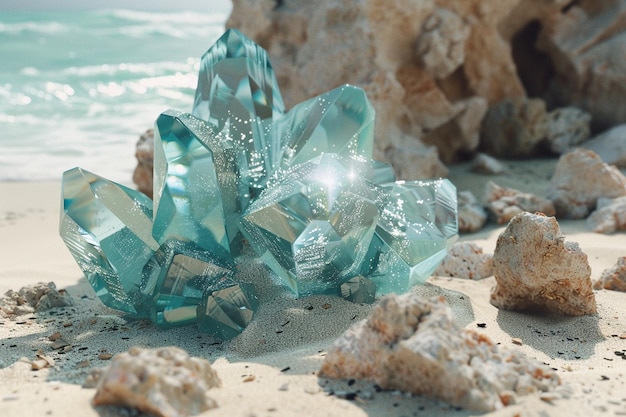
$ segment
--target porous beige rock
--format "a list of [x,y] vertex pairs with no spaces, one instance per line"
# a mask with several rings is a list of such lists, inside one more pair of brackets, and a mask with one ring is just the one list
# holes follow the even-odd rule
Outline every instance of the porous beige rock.
[[473,160],[471,167],[472,171],[478,173],[488,175],[497,175],[503,173],[507,168],[499,161],[495,158],[483,153],[478,153]]
[[483,253],[483,249],[473,242],[457,242],[452,247],[440,266],[433,272],[433,275],[477,280],[485,278],[493,275],[493,255]]
[[594,152],[607,164],[617,166],[621,168],[626,168],[626,124],[621,124],[596,136],[582,144],[581,147],[588,149]]
[[565,242],[556,218],[524,212],[514,217],[498,238],[493,259],[496,285],[492,291],[490,301],[496,307],[507,310],[536,311],[576,316],[596,313],[596,304],[590,277],[591,271],[586,255],[575,242]]
[[72,305],[72,297],[64,290],[57,290],[54,282],[44,283],[39,281],[39,283],[23,287],[19,291],[8,290],[0,301],[0,317],[12,318],[26,314],[43,311],[58,307],[63,307]]
[[597,233],[612,233],[621,230],[626,230],[626,196],[613,199],[600,197],[597,201],[596,210],[590,214],[586,221],[587,224],[590,229]]
[[555,110],[547,114],[546,119],[546,137],[547,147],[553,152],[557,154],[563,154],[580,144],[589,138],[590,132],[590,125],[591,116],[586,112],[574,107],[563,107]]
[[503,350],[487,337],[473,330],[461,328],[453,319],[453,312],[442,297],[426,299],[412,293],[385,296],[375,308],[370,317],[352,326],[329,349],[319,372],[319,377],[336,378],[354,378],[374,381],[383,389],[400,390],[443,400],[454,405],[477,411],[489,411],[501,408],[512,402],[515,396],[541,391],[551,391],[560,384],[558,375],[547,366],[515,350]]
[[94,405],[113,405],[129,407],[161,417],[179,417],[197,415],[218,405],[209,395],[209,389],[222,385],[220,379],[206,359],[189,356],[184,350],[174,347],[164,347],[155,349],[132,348],[128,351],[116,355],[112,358],[111,363],[99,378],[96,388],[96,393],[92,401]]
[[154,133],[153,129],[148,129],[145,133],[141,135],[136,145],[136,151],[135,156],[137,160],[137,165],[133,174],[133,182],[137,185],[137,189],[151,198],[153,197],[153,169],[154,147]]
[[598,290],[603,289],[626,292],[626,257],[620,257],[617,261],[616,265],[603,271],[602,275],[598,280],[594,282],[593,287]]
[[487,220],[487,214],[483,207],[473,194],[471,191],[459,191],[457,197],[457,206],[459,232],[464,233],[469,233],[478,231],[483,227]]
[[532,156],[537,153],[538,146],[545,139],[547,131],[546,108],[544,101],[540,99],[515,98],[502,101],[491,106],[488,110],[482,122],[481,143],[488,154],[498,157],[515,158]]
[[550,182],[548,194],[554,204],[558,217],[562,218],[583,219],[596,207],[597,200],[601,197],[614,198],[626,195],[626,178],[618,169],[603,162],[598,155],[589,150],[578,148],[560,157],[556,166],[554,174]]
[[411,144],[410,139],[404,135],[399,135],[398,138],[403,138],[395,141],[396,145],[388,148],[385,155],[387,160],[393,166],[396,176],[403,179],[410,180],[446,177],[448,174],[448,168],[439,160],[437,147],[431,146],[426,146],[422,144]]
[[498,224],[505,224],[519,213],[526,212],[536,213],[537,212],[550,216],[555,215],[555,207],[551,201],[540,197],[511,188],[501,186],[490,180],[485,186],[485,201],[488,209],[495,218]]

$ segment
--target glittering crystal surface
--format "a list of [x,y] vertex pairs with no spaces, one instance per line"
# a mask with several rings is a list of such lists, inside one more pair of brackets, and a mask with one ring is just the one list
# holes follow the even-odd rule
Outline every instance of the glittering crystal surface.
[[228,264],[219,258],[189,242],[174,241],[164,243],[144,267],[141,288],[150,301],[146,307],[150,312],[150,317],[155,324],[162,328],[178,327],[195,323],[197,318],[196,311],[207,288],[220,285],[225,280],[232,276],[234,267]]
[[394,292],[404,292],[417,283],[424,282],[443,259],[451,246],[458,237],[456,202],[456,187],[446,179],[429,181],[400,181],[390,185],[391,188],[377,224],[375,236],[372,241],[368,255],[371,261],[370,265],[365,264],[365,272],[376,285],[379,294]]
[[244,215],[243,227],[250,238],[250,243],[262,256],[271,268],[296,293],[300,295],[323,292],[339,285],[357,274],[365,258],[379,214],[375,201],[378,197],[378,191],[375,186],[351,172],[345,161],[333,154],[327,154],[292,169],[282,180],[266,190],[249,208]]
[[340,292],[342,297],[348,301],[356,303],[365,303],[369,304],[375,302],[376,286],[373,281],[362,276],[357,276],[340,285]]
[[62,204],[60,227],[61,237],[99,297],[105,305],[136,317],[146,316],[146,312],[138,309],[144,300],[138,286],[143,266],[158,248],[158,244],[151,236],[152,220],[152,201],[141,193],[110,181],[79,168],[66,171],[63,175]]
[[202,57],[197,90],[192,114],[203,120],[209,121],[230,136],[240,149],[242,177],[242,193],[247,194],[246,186],[255,189],[263,188],[274,158],[271,153],[280,151],[280,148],[269,144],[269,135],[272,123],[284,113],[284,105],[277,82],[266,52],[251,40],[235,29],[228,29]]
[[282,166],[287,167],[308,161],[322,154],[331,153],[346,157],[352,155],[359,155],[368,159],[372,158],[374,138],[374,123],[375,113],[363,90],[357,87],[349,85],[345,85],[297,105],[282,118],[275,123],[273,134],[279,138],[278,146],[283,149]]
[[198,307],[198,325],[199,329],[218,338],[226,340],[231,339],[239,334],[252,320],[259,305],[257,297],[251,284],[230,282],[226,281],[221,284],[221,288],[212,287],[208,289],[203,296],[201,302]]

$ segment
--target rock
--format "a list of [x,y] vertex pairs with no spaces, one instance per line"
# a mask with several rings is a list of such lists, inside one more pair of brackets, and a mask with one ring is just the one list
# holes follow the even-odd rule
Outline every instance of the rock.
[[524,193],[515,189],[500,186],[490,180],[485,186],[485,199],[488,209],[494,216],[498,224],[505,224],[518,214],[523,212],[542,213],[548,216],[555,216],[555,208],[551,201],[534,195],[529,193]]
[[30,314],[47,310],[58,307],[63,307],[72,305],[72,297],[64,290],[57,291],[54,282],[45,283],[39,282],[37,284],[26,286],[16,292],[12,290],[7,291],[2,299],[0,299],[0,316],[10,318],[26,314]]
[[551,180],[548,194],[553,202],[559,218],[583,219],[595,208],[599,197],[614,198],[626,195],[626,177],[615,167],[602,162],[599,156],[591,151],[578,148],[562,156],[556,165],[555,171]]
[[561,155],[570,150],[577,145],[588,139],[590,134],[590,129],[589,125],[591,118],[589,114],[577,108],[571,107],[559,108],[547,114],[546,121],[546,135],[547,145],[552,152]]
[[590,214],[586,221],[589,228],[597,233],[612,233],[621,230],[626,230],[626,196],[613,199],[600,197],[597,201],[597,206],[595,211]]
[[466,233],[476,232],[482,228],[486,222],[487,218],[487,214],[482,206],[471,192],[472,191],[460,191],[457,196],[457,202],[458,206],[457,210],[458,216],[458,222],[459,232]]
[[555,75],[550,83],[548,91],[550,101],[558,105],[566,104],[578,107],[591,114],[594,127],[598,129],[604,129],[626,121],[626,60],[622,59],[626,52],[626,3],[621,0],[612,0],[597,2],[588,0],[571,4],[563,13],[547,16],[542,19],[543,26],[538,36],[536,46],[549,56]]
[[606,164],[613,165],[623,168],[626,168],[626,124],[615,126],[615,127],[587,141],[580,146],[584,148],[588,149],[596,153]]
[[394,146],[387,149],[386,158],[393,167],[397,177],[408,180],[424,179],[444,177],[448,176],[448,169],[441,162],[438,157],[438,151],[436,147],[432,146],[427,146],[420,144],[413,146],[406,144]]
[[463,328],[453,321],[453,312],[441,296],[427,299],[412,293],[384,296],[368,318],[354,325],[332,344],[319,371],[319,377],[336,378],[355,378],[373,381],[383,389],[400,390],[443,400],[460,407],[483,412],[503,408],[512,397],[539,391],[550,391],[560,383],[556,373],[547,366],[514,350],[503,350],[485,336],[473,330]]
[[92,401],[93,405],[112,405],[129,407],[161,417],[179,417],[199,414],[209,409],[217,407],[215,401],[208,396],[209,389],[221,386],[220,380],[208,361],[197,357],[190,357],[184,350],[174,347],[165,347],[156,349],[131,348],[128,352],[124,352],[114,356],[110,365],[101,375],[96,388],[96,393]]
[[473,172],[488,175],[497,175],[503,173],[506,169],[504,165],[499,161],[495,158],[483,153],[478,153],[473,160],[471,168]]
[[489,254],[484,254],[482,249],[477,244],[470,242],[459,242],[454,244],[440,266],[433,272],[433,275],[460,278],[479,280],[493,275],[493,256]]
[[153,129],[148,129],[145,133],[141,135],[139,140],[136,145],[136,151],[135,155],[138,163],[133,174],[133,181],[137,186],[138,190],[142,192],[152,199],[153,195],[153,168],[154,146],[154,133]]
[[598,280],[594,282],[593,287],[598,290],[603,289],[626,292],[626,257],[620,257],[617,261],[616,265],[603,271],[602,275]]
[[546,136],[547,131],[545,103],[540,99],[513,98],[505,100],[491,106],[488,110],[482,122],[481,142],[485,151],[489,154],[497,157],[512,158],[528,157],[536,154],[539,146]]
[[536,311],[576,316],[596,313],[596,304],[591,284],[591,270],[585,253],[581,251],[577,243],[565,242],[555,218],[529,213],[521,213],[513,218],[498,238],[493,259],[496,285],[492,291],[490,301],[496,307],[507,310]]

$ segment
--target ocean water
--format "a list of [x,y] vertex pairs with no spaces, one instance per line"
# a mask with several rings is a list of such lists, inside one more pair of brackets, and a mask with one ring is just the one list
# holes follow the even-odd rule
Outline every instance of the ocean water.
[[223,32],[228,13],[228,7],[219,7],[210,12],[189,11],[163,12],[123,10],[53,11],[0,11],[0,180],[59,180],[64,170],[78,166],[124,184],[132,184],[132,172],[136,163],[134,157],[135,144],[140,134],[152,126],[159,114],[169,108],[191,111],[200,57]]

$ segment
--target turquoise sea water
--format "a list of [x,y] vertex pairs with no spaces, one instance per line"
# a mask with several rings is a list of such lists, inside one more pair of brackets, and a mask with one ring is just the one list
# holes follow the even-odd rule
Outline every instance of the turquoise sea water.
[[160,113],[169,108],[191,111],[200,57],[223,32],[228,11],[224,7],[210,13],[193,11],[155,12],[123,10],[59,11],[1,11],[0,17],[0,180],[37,180],[60,179],[64,170],[79,166],[115,181],[129,184],[135,164],[134,153],[135,143],[139,135],[153,124]]

